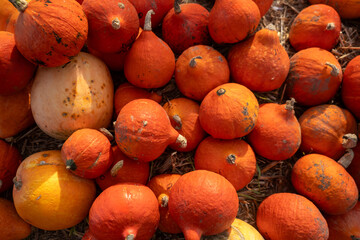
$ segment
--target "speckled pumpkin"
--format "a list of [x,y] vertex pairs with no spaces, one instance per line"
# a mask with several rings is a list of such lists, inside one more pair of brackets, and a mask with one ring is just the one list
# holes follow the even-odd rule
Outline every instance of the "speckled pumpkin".
[[360,7],[359,0],[309,0],[310,4],[317,4],[321,3],[329,5],[333,7],[339,14],[342,18],[349,19],[355,19],[360,17]]
[[12,180],[15,176],[17,169],[21,162],[23,160],[21,155],[17,148],[4,141],[0,139],[0,193],[5,191],[11,188],[13,184]]
[[348,110],[350,110],[359,120],[360,118],[360,56],[356,56],[358,57],[353,58],[347,65],[345,69],[343,79],[341,91],[341,94],[343,102]]

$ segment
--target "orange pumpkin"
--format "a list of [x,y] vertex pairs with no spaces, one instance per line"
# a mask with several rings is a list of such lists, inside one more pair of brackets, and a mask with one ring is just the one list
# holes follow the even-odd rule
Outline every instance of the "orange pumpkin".
[[355,148],[352,148],[353,154],[354,152],[354,157],[352,160],[351,164],[346,168],[349,173],[354,179],[357,185],[358,189],[360,189],[360,145],[359,142]]
[[20,164],[22,160],[22,157],[20,153],[17,148],[0,139],[0,193],[5,191],[11,188],[13,184],[12,180],[15,176],[17,169]]
[[342,83],[341,94],[343,102],[348,110],[350,110],[359,120],[360,118],[360,63],[360,56],[358,56],[354,58],[348,63],[344,72],[343,81]]
[[250,145],[244,141],[240,139],[226,140],[216,139],[210,136],[201,142],[196,150],[194,158],[195,169],[199,170],[201,169],[211,171],[219,174],[225,177],[234,187],[237,191],[245,187],[251,181],[255,174],[256,168],[256,157]]
[[161,174],[155,176],[151,179],[147,185],[155,194],[158,200],[160,215],[159,230],[163,232],[170,233],[174,234],[181,233],[181,229],[179,227],[170,215],[168,207],[169,197],[170,191],[172,187],[181,176],[182,175],[176,174]]
[[168,205],[170,214],[181,229],[186,239],[196,240],[200,240],[202,235],[214,235],[220,233],[229,228],[236,217],[239,205],[238,197],[235,189],[231,183],[222,176],[216,173],[204,170],[194,170],[181,176],[173,186],[170,192]]
[[289,240],[289,239],[296,240],[304,239],[311,240],[327,240],[329,235],[329,230],[325,219],[317,207],[308,199],[300,195],[292,193],[274,193],[261,202],[260,206],[258,208],[256,218],[256,224],[260,232],[264,237],[266,239]]
[[252,37],[233,46],[230,50],[227,57],[229,64],[232,79],[236,82],[241,84],[253,91],[258,91],[262,92],[271,91],[280,87],[286,79],[289,71],[290,65],[289,57],[286,51],[282,46],[276,31],[268,29],[262,29],[254,34]]
[[258,117],[259,104],[254,94],[249,89],[242,85],[235,83],[228,83],[219,86],[210,91],[203,100],[200,106],[199,117],[201,125],[205,131],[215,138],[230,139],[238,138],[247,135],[254,128]]
[[323,49],[314,47],[305,49],[298,52],[290,58],[290,67],[289,74],[286,81],[286,93],[289,98],[294,98],[300,105],[311,106],[318,105],[326,103],[334,97],[340,86],[342,79],[342,71],[341,66],[333,54]]
[[324,104],[307,109],[300,117],[299,121],[301,129],[302,141],[300,147],[300,149],[306,153],[317,153],[325,155],[336,160],[340,158],[344,154],[346,149],[355,147],[357,142],[357,127],[355,118],[351,114],[350,112],[335,105]]
[[175,78],[176,84],[181,93],[189,98],[200,101],[206,96],[206,94],[216,87],[230,81],[230,72],[227,60],[222,54],[212,47],[204,45],[197,45],[188,48],[179,56],[176,62]]
[[326,4],[333,7],[339,14],[342,18],[349,19],[355,19],[360,17],[360,7],[359,0],[309,0],[310,4],[319,4],[321,3]]
[[14,33],[14,26],[16,22],[19,12],[9,1],[10,0],[0,0],[0,7],[1,5],[0,12],[0,31],[8,31]]
[[308,154],[299,159],[292,168],[291,182],[298,193],[306,197],[315,203],[318,207],[321,210],[328,214],[335,215],[343,214],[352,209],[358,201],[359,193],[356,184],[354,180],[339,163],[324,155],[318,154]]
[[26,0],[9,0],[20,12],[15,27],[15,37],[16,45],[18,49],[24,57],[33,63],[48,67],[53,67],[60,66],[70,61],[72,57],[78,54],[85,43],[87,38],[88,24],[87,18],[78,2],[70,0],[50,0],[52,1],[43,0],[26,2]]
[[261,18],[262,17],[267,13],[267,12],[270,8],[273,2],[273,0],[253,0],[257,5],[260,11]]

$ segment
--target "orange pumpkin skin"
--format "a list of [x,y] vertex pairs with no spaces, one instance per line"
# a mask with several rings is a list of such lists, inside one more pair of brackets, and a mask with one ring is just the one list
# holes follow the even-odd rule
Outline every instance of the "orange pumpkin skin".
[[218,86],[229,82],[230,78],[230,72],[227,60],[222,54],[212,47],[204,45],[197,45],[188,48],[179,56],[176,62],[175,77],[176,84],[181,93],[187,97],[199,101],[203,100],[207,93]]
[[22,160],[22,157],[18,149],[4,141],[0,139],[0,193],[5,191],[11,188],[13,184],[12,180],[15,176],[17,169],[20,164]]
[[253,0],[257,5],[260,11],[261,18],[262,17],[267,13],[267,12],[270,8],[273,2],[273,0]]
[[258,119],[257,123],[254,128],[250,133],[247,138],[250,144],[256,153],[268,159],[278,161],[285,160],[293,156],[300,147],[301,139],[301,130],[300,125],[292,108],[287,109],[285,104],[267,103],[260,105]]
[[328,240],[329,232],[328,226],[325,219],[317,207],[308,199],[300,195],[292,193],[276,193],[271,195],[262,201],[257,211],[256,224],[260,232],[265,239],[269,239],[286,240],[290,239],[297,240],[303,239],[312,240]]
[[179,134],[172,126],[165,110],[155,101],[147,99],[137,99],[130,102],[123,107],[118,116],[115,125],[115,136],[116,142],[122,152],[129,157],[142,162],[147,162],[152,161],[159,157],[165,150],[168,145],[179,141],[183,147],[186,147],[186,139],[184,143],[184,137]]
[[123,52],[111,53],[102,53],[97,51],[93,49],[88,46],[88,52],[102,60],[107,66],[110,70],[117,71],[122,71],[124,67],[125,59],[127,52]]
[[130,183],[122,183],[110,187],[103,191],[95,200],[90,210],[89,217],[89,231],[97,240],[116,239],[130,239],[131,235],[135,239],[146,239],[150,240],[154,233],[158,225],[160,217],[157,199],[153,192],[147,187],[143,185]]
[[296,51],[299,51],[306,48],[314,47],[318,47],[329,51],[338,43],[341,29],[341,21],[339,15],[334,8],[324,4],[316,4],[305,8],[297,15],[292,24],[290,28],[289,35],[289,41]]
[[114,106],[116,115],[118,115],[121,110],[125,105],[133,100],[138,99],[150,99],[155,101],[158,103],[160,103],[162,99],[162,96],[154,92],[150,92],[146,90],[132,85],[128,83],[124,83],[119,85],[115,92],[114,101]]
[[326,215],[325,217],[327,221],[329,228],[329,240],[337,240],[341,239],[344,240],[348,240],[359,239],[360,237],[360,202],[358,201],[353,209],[342,215]]
[[162,174],[154,176],[147,185],[154,193],[158,200],[160,215],[159,230],[163,232],[170,233],[174,234],[181,233],[181,230],[171,216],[169,212],[168,205],[170,191],[172,187],[181,176],[182,175],[176,174]]
[[359,0],[309,0],[310,4],[319,4],[321,3],[326,4],[333,7],[339,14],[342,18],[348,19],[352,19],[359,18],[360,16],[360,4]]
[[352,149],[354,153],[354,157],[350,165],[346,169],[349,173],[354,179],[357,185],[358,189],[360,189],[360,144],[358,143],[356,147]]
[[104,190],[113,185],[120,183],[128,182],[144,184],[144,185],[148,182],[150,168],[149,163],[144,163],[128,158],[125,154],[121,152],[118,146],[112,146],[113,157],[113,161],[109,169],[103,174],[97,178],[96,177],[96,182],[102,190]]
[[206,134],[202,128],[199,119],[199,109],[200,107],[198,103],[192,100],[185,98],[177,98],[169,101],[164,104],[163,107],[167,113],[170,120],[171,124],[180,134],[186,138],[187,142],[186,148],[182,148],[176,144],[170,144],[170,147],[175,150],[181,152],[188,152],[194,150],[205,136]]
[[23,57],[16,47],[15,43],[14,34],[10,33],[11,32],[0,31],[0,50],[1,54],[0,63],[0,95],[10,95],[16,93],[25,88],[32,78],[35,72],[36,66],[31,63]]
[[290,58],[290,67],[289,74],[286,81],[286,93],[289,98],[291,97],[295,99],[300,105],[311,106],[323,104],[327,102],[334,97],[340,86],[342,79],[342,73],[341,66],[333,54],[325,50],[318,48],[308,48],[298,52]]
[[[0,31],[8,31],[14,33],[14,25],[16,21],[19,14],[19,11],[8,1],[10,0],[1,0],[0,3],[1,8],[0,9]],[[11,30],[12,28],[12,32]]]
[[204,170],[195,170],[182,175],[176,182],[171,189],[169,197],[169,213],[181,229],[186,239],[199,240],[202,235],[215,235],[229,228],[236,217],[239,205],[238,198],[236,191],[232,184],[222,176],[216,173]]
[[241,137],[247,135],[255,126],[258,116],[259,104],[254,94],[249,89],[242,85],[235,83],[228,83],[219,86],[210,91],[203,100],[200,106],[199,117],[201,125],[205,131],[215,138],[226,139],[232,139]]
[[360,56],[353,58],[347,65],[344,73],[341,91],[341,94],[343,102],[348,110],[350,110],[359,120],[360,118]]
[[234,187],[237,191],[245,187],[253,179],[256,169],[256,157],[250,145],[244,141],[239,139],[227,140],[216,139],[210,136],[209,136],[200,143],[196,151],[194,159],[195,169],[199,170],[201,169],[211,171],[219,174],[225,177]]
[[344,154],[346,149],[343,143],[347,138],[346,134],[357,134],[357,127],[355,118],[352,116],[350,112],[335,105],[330,105],[324,104],[307,109],[300,117],[299,121],[301,129],[302,141],[300,147],[300,149],[306,153],[310,153],[310,152],[322,154],[336,160],[340,158]]
[[4,198],[0,198],[0,239],[5,240],[15,240],[24,239],[28,237],[31,233],[31,226],[22,219],[20,217],[17,213],[13,203],[10,201]]
[[286,51],[282,46],[276,31],[267,29],[262,29],[254,34],[252,37],[235,45],[231,48],[227,57],[229,64],[232,79],[236,82],[248,87],[250,90],[262,92],[271,91],[280,87],[285,81],[289,71],[290,65],[289,57]]
[[232,1],[224,0],[216,0],[214,5],[210,12],[208,25],[209,31],[211,37],[215,42],[219,44],[230,43],[235,43],[240,41],[244,39],[255,31],[259,23],[261,18],[259,9],[256,4],[256,3],[251,0],[230,0]]
[[87,41],[87,45],[91,48],[102,53],[114,53],[122,51],[127,51],[135,40],[139,30],[139,19],[135,7],[127,0],[118,1],[114,0],[99,1],[93,0],[86,0],[82,3],[82,7],[87,17],[89,26],[89,31]]
[[[51,1],[43,0],[37,1],[29,1],[27,8],[20,13],[15,26],[15,39],[17,48],[25,58],[35,64],[48,67],[53,67],[60,66],[70,61],[72,57],[78,54],[83,46],[87,38],[88,24],[87,18],[78,2],[67,0],[53,0]],[[25,2],[25,0],[20,1]]]
[[358,201],[358,190],[354,180],[341,165],[332,159],[324,155],[318,154],[308,154],[298,160],[292,168],[291,182],[298,193],[306,197],[315,203],[318,207],[321,210],[328,214],[335,215],[343,214],[352,209]]

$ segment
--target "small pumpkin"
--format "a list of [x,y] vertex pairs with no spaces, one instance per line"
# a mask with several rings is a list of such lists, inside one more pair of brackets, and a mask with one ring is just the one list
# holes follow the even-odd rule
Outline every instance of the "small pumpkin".
[[267,13],[271,6],[273,2],[273,0],[253,0],[257,5],[260,11],[260,14],[262,18],[266,13]]
[[309,0],[310,5],[311,4],[318,4],[323,3],[321,4],[326,4],[333,7],[338,12],[341,17],[341,18],[350,19],[355,19],[360,17],[360,8],[359,1],[357,0]]
[[181,229],[179,227],[170,215],[168,207],[169,197],[170,191],[172,187],[181,176],[182,175],[176,174],[161,174],[155,176],[151,179],[147,185],[154,193],[158,200],[160,215],[159,230],[166,233],[170,233],[174,234],[181,233]]
[[181,93],[187,97],[199,101],[203,100],[207,93],[218,86],[229,82],[230,78],[230,72],[227,60],[220,52],[210,46],[202,45],[197,45],[188,48],[179,56],[176,62],[175,77],[176,84]]
[[228,237],[227,240],[251,239],[254,240],[264,240],[264,239],[258,231],[251,225],[244,221],[237,218],[236,218],[233,223],[232,223],[230,232]]
[[309,154],[300,158],[293,167],[291,177],[291,182],[298,193],[306,197],[315,203],[318,207],[321,210],[328,214],[335,215],[343,214],[350,210],[354,207],[358,200],[359,193],[355,181],[345,169],[338,163],[332,159],[324,155],[318,154]]
[[237,191],[245,187],[251,181],[255,174],[256,168],[256,157],[250,145],[243,140],[239,139],[227,140],[216,139],[210,136],[209,136],[200,143],[196,150],[194,158],[195,169],[199,170],[201,169],[211,171],[219,174],[225,177],[234,187]]
[[21,162],[23,160],[21,155],[17,148],[0,139],[0,193],[5,191],[11,188],[13,184],[12,180],[15,176],[17,169]]
[[327,240],[329,235],[329,231],[327,223],[325,219],[317,207],[308,199],[300,195],[292,193],[274,193],[261,202],[258,208],[256,218],[256,224],[260,232],[265,239],[269,239],[286,240],[290,239],[297,240],[303,239],[312,240]]
[[242,137],[248,134],[255,126],[258,116],[259,104],[254,94],[249,89],[242,85],[235,83],[228,83],[219,86],[210,91],[205,97],[200,106],[199,117],[202,128],[213,137],[223,139],[232,139]]

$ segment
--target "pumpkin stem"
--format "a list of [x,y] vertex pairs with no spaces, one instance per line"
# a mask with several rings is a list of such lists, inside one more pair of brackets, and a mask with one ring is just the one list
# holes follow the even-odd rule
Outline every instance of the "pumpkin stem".
[[217,90],[217,95],[220,96],[224,94],[225,94],[226,90],[222,88],[221,88]]
[[326,27],[326,30],[331,30],[335,29],[335,23],[331,22],[332,23],[328,23]]
[[291,111],[295,110],[294,109],[294,106],[295,102],[296,102],[294,98],[290,98],[292,99],[286,101],[285,109]]
[[124,3],[119,2],[118,5],[118,6],[120,9],[124,9],[125,7]]
[[175,0],[174,3],[174,10],[175,14],[177,14],[181,13],[181,8],[180,7],[179,0]]
[[276,28],[274,24],[271,23],[267,25],[266,28],[266,29],[274,31],[276,31]]
[[161,194],[160,197],[161,198],[160,201],[160,206],[165,208],[166,207],[168,206],[169,197],[165,194]]
[[113,19],[112,24],[113,29],[117,30],[120,29],[120,22],[118,18],[116,17],[117,18]]
[[180,130],[182,127],[182,122],[180,116],[176,114],[176,115],[173,116],[173,119],[177,125],[175,127],[176,130]]
[[107,137],[109,141],[111,141],[115,138],[114,137],[112,133],[110,133],[110,131],[105,128],[102,128],[98,129],[101,133]]
[[195,67],[197,63],[196,64],[196,59],[202,59],[202,57],[200,56],[197,56],[193,57],[190,61],[189,66],[193,68]]
[[340,70],[333,64],[329,62],[326,62],[325,65],[330,66],[332,68],[331,75],[336,77],[337,76],[340,74]]
[[349,134],[345,134],[342,138],[342,146],[347,149],[352,148],[354,148],[357,144],[358,139],[356,135],[357,134],[347,133]]
[[186,148],[187,146],[187,139],[183,136],[180,134],[179,134],[176,140],[176,145],[177,143],[180,147],[181,148]]
[[354,157],[354,153],[352,149],[346,149],[346,152],[337,162],[345,168],[347,168],[351,163]]
[[18,11],[23,12],[25,11],[28,6],[28,2],[25,0],[9,0]]
[[20,190],[22,186],[22,181],[17,179],[17,177],[14,177],[13,180],[14,185],[16,189],[16,190]]
[[68,159],[70,160],[66,160],[66,164],[64,165],[66,165],[66,169],[69,170],[75,171],[77,168],[76,163],[72,160],[74,159]]
[[146,13],[144,26],[143,30],[146,31],[152,31],[151,20],[151,15],[156,13],[151,9]]
[[134,234],[130,234],[126,236],[125,240],[134,240],[135,239],[135,235]]
[[237,157],[233,154],[229,154],[226,159],[228,163],[233,164],[235,164],[236,158]]
[[112,177],[116,177],[118,173],[119,170],[123,167],[124,161],[125,160],[121,160],[119,161],[111,168],[110,173]]

